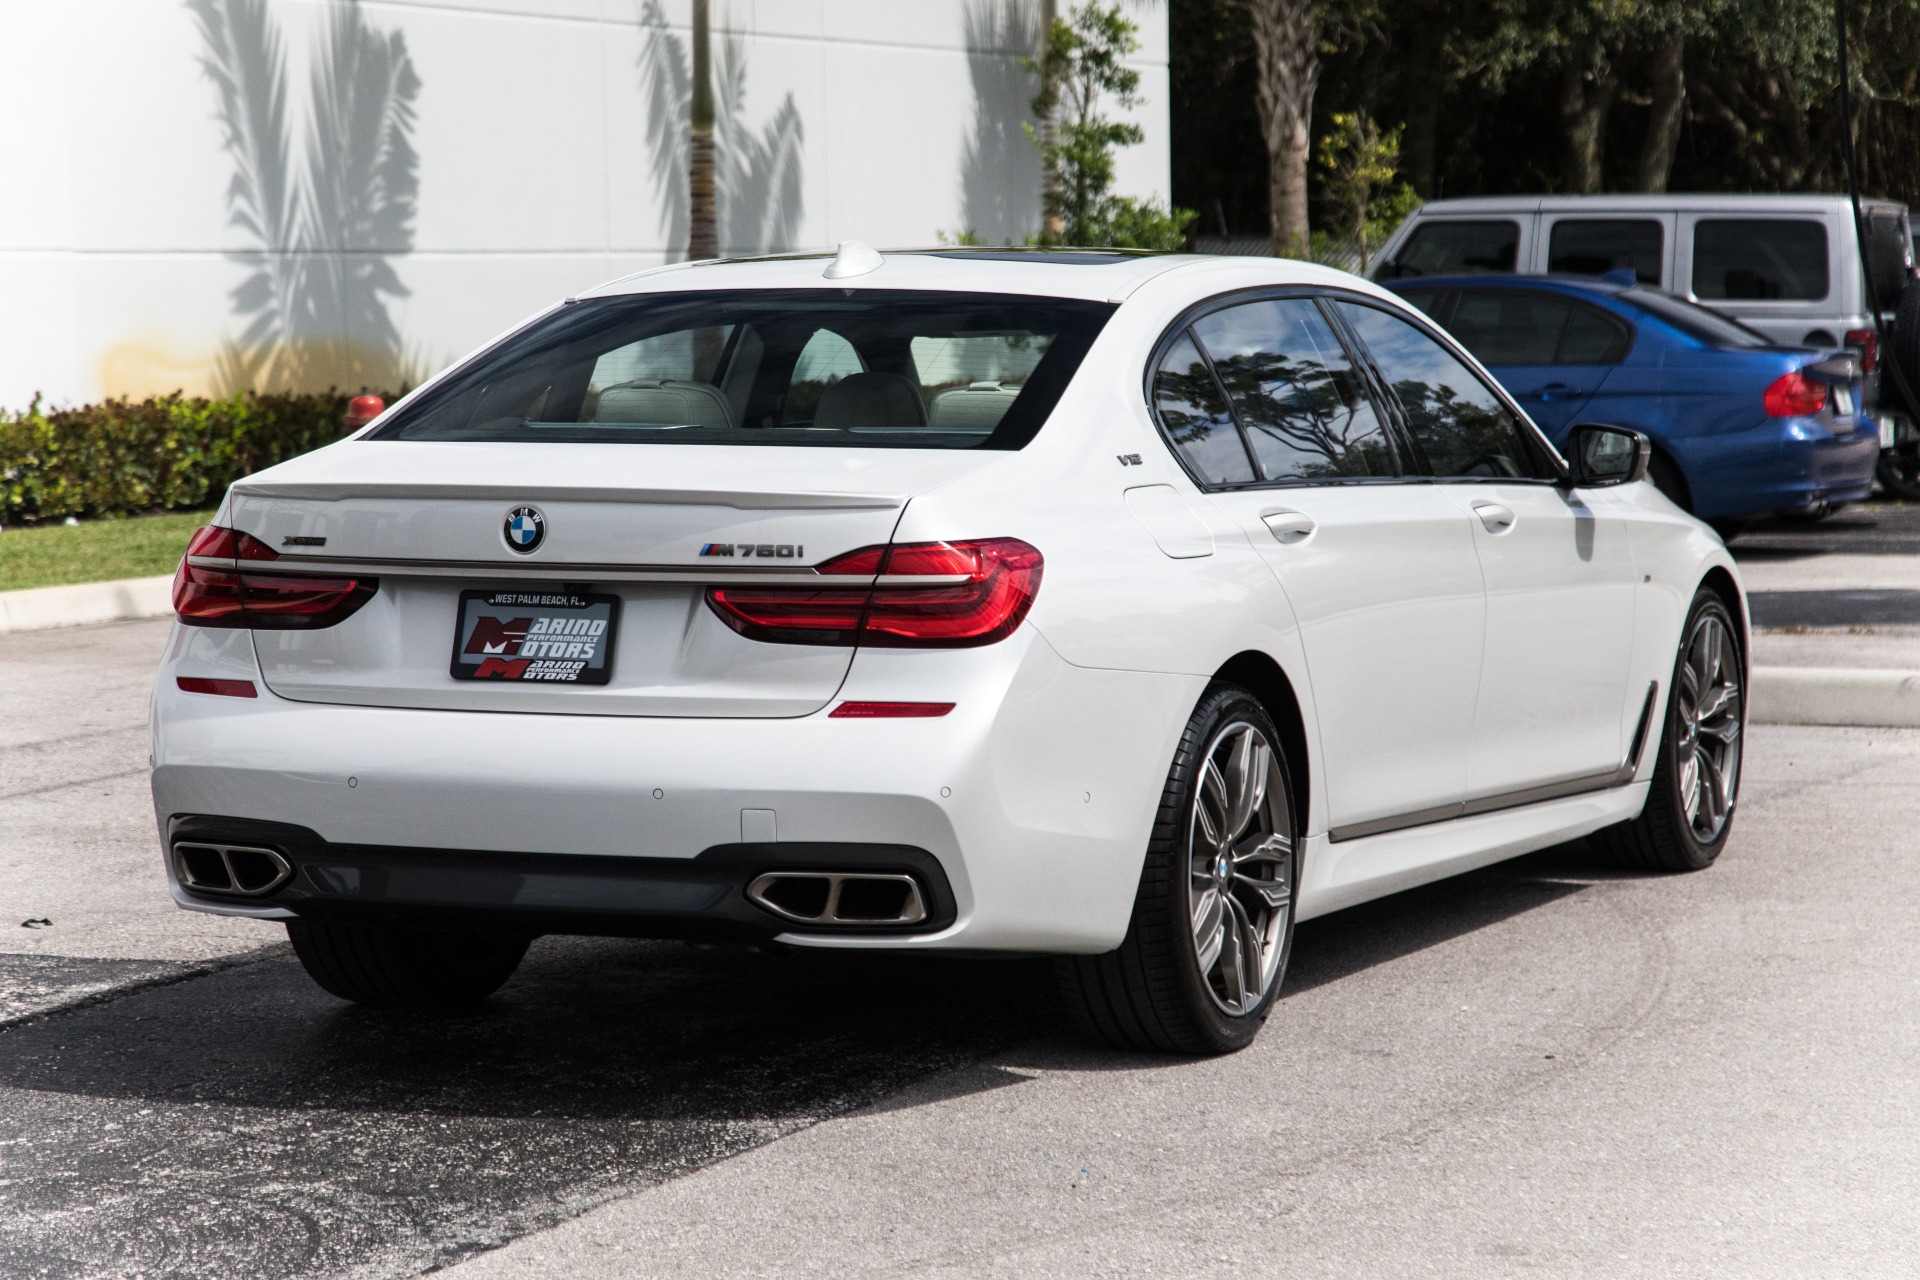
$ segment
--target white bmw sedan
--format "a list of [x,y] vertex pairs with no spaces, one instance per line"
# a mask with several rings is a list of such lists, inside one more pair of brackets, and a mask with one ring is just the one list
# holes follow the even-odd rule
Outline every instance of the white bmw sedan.
[[1247,1045],[1273,1007],[1297,921],[1583,835],[1647,870],[1702,869],[1724,848],[1737,793],[1745,709],[1747,615],[1735,568],[1718,538],[1643,482],[1647,444],[1631,431],[1583,427],[1564,461],[1467,353],[1395,297],[1355,277],[1290,261],[957,249],[883,255],[851,242],[836,255],[665,267],[567,300],[436,378],[351,438],[239,481],[180,566],[174,630],[153,697],[153,795],[175,901],[185,908],[283,922],[313,979],[348,1000],[408,1006],[478,1001],[506,981],[535,935],[561,933],[779,941],[790,946],[1053,953],[1066,1005],[1083,1028],[1119,1045],[1210,1053]]

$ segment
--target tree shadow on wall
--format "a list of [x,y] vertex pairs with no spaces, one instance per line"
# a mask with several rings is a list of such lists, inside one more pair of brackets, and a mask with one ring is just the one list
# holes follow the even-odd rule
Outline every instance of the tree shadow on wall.
[[228,191],[229,219],[257,244],[230,257],[252,271],[231,296],[245,327],[220,354],[215,376],[221,390],[317,390],[329,387],[394,389],[421,379],[420,361],[410,356],[388,310],[390,299],[409,295],[391,260],[412,250],[418,187],[418,157],[411,142],[420,83],[401,32],[380,33],[367,22],[357,0],[330,0],[326,36],[312,73],[303,171],[296,168],[288,108],[288,79],[284,43],[266,0],[186,0],[206,45],[201,67],[218,91],[220,121],[236,170]]
[[1034,53],[1039,41],[1039,16],[1031,0],[967,0],[963,15],[965,45],[974,96],[972,132],[964,142],[960,180],[964,226],[986,243],[1016,243],[1037,229],[1041,215],[1039,196],[1041,175],[1038,157],[1021,125],[1031,119],[1030,102],[1037,88],[1034,76],[1019,60]]
[[[744,43],[739,32],[728,31],[718,43],[715,69],[715,179],[720,250],[727,256],[789,251],[795,247],[804,213],[804,125],[791,92],[787,94],[773,116],[757,133],[744,122],[747,72]],[[648,114],[647,135],[652,176],[664,199],[662,222],[670,259],[685,252],[689,228],[688,155],[690,126],[691,74],[687,41],[669,29],[660,0],[645,0],[640,19],[648,34],[639,61]]]

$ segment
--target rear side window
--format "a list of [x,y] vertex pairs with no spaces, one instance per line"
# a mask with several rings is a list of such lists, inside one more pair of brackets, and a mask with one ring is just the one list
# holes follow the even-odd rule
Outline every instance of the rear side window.
[[1193,324],[1193,334],[1204,347],[1244,431],[1263,481],[1312,480],[1392,475],[1394,471],[1386,435],[1346,351],[1316,304],[1308,298],[1255,301],[1208,314]]
[[1559,295],[1528,289],[1464,290],[1456,301],[1447,327],[1455,338],[1487,366],[1509,366],[1574,364],[1613,364],[1623,358],[1628,342],[1625,326],[1589,307]]
[[1336,304],[1358,334],[1404,410],[1407,425],[1434,476],[1452,478],[1553,478],[1552,467],[1526,434],[1525,428],[1485,382],[1434,338],[1410,322],[1373,306],[1344,302]]
[[1154,407],[1162,427],[1194,474],[1208,485],[1250,484],[1256,477],[1223,392],[1190,336],[1184,333],[1169,348],[1156,369],[1153,381]]
[[1708,308],[1664,292],[1643,286],[1636,286],[1618,294],[1619,300],[1661,320],[1688,336],[1708,345],[1733,348],[1759,348],[1777,345],[1769,336]]
[[1110,304],[1022,295],[826,289],[655,293],[583,301],[555,310],[469,362],[396,414],[374,438],[414,440],[776,445],[809,447],[1018,449],[1038,432],[1113,309]]
[[1632,269],[1641,283],[1659,284],[1664,250],[1664,229],[1660,221],[1645,219],[1562,219],[1553,225],[1549,238],[1548,272],[1597,276],[1619,269]]
[[1828,238],[1824,222],[1808,219],[1700,219],[1694,229],[1692,292],[1696,298],[1712,300],[1819,300],[1829,296]]
[[1467,221],[1435,221],[1420,222],[1381,278],[1397,278],[1482,273],[1511,273],[1516,269],[1519,223],[1508,220]]

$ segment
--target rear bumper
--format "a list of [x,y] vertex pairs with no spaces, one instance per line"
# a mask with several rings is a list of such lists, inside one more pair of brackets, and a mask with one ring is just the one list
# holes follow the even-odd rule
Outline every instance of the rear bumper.
[[[211,899],[184,889],[169,857],[177,902],[198,909],[269,916],[338,909],[526,911],[526,927],[555,932],[685,932],[697,922],[815,945],[1107,951],[1123,937],[1167,761],[1205,678],[1091,670],[1069,666],[1029,627],[1002,644],[976,650],[863,652],[840,695],[850,699],[954,701],[950,716],[920,720],[738,719],[538,715],[330,705],[180,692],[176,674],[258,675],[232,639],[181,628],[161,669],[154,697],[154,804],[163,840],[175,818],[274,823],[309,833],[334,866],[362,868],[358,891],[302,874],[285,891],[307,897],[269,905]],[[953,907],[907,933],[787,930],[736,891],[745,866],[718,875],[715,850],[751,845],[818,861],[817,846],[903,848],[932,861]],[[369,897],[369,872],[409,887]],[[624,924],[590,917],[595,893]]]
[[1776,419],[1752,430],[1720,435],[1675,438],[1661,442],[1673,451],[1687,479],[1696,514],[1704,520],[1800,511],[1818,504],[1858,501],[1869,495],[1879,454],[1878,426],[1864,413],[1859,428],[1837,436],[1815,420],[1791,418]]

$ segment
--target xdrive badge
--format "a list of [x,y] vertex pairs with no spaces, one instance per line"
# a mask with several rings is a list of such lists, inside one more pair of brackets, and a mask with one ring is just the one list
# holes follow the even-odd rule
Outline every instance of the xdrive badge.
[[531,506],[522,506],[513,509],[507,515],[504,527],[504,536],[509,549],[521,553],[530,553],[537,549],[543,540],[545,531],[543,514]]

